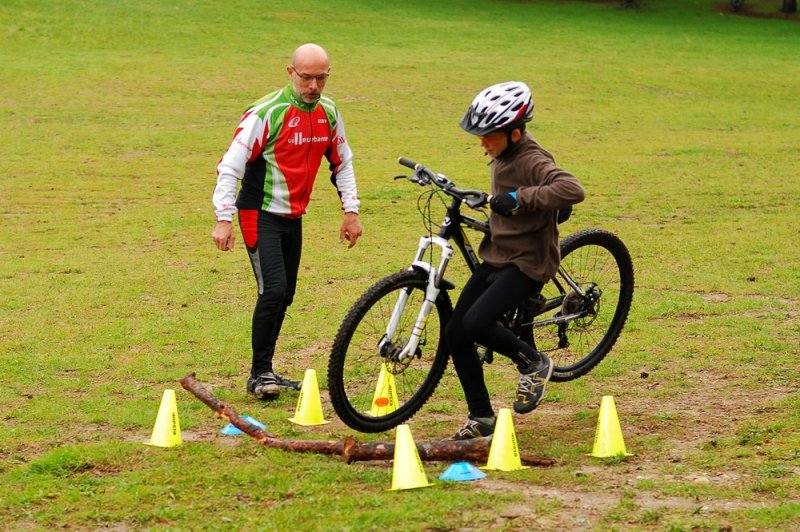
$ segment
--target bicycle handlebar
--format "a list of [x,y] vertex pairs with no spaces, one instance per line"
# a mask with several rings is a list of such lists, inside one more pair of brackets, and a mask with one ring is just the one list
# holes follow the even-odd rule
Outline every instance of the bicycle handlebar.
[[488,195],[482,191],[471,189],[459,189],[444,174],[436,174],[432,171],[423,165],[401,156],[398,160],[399,164],[408,168],[414,170],[415,174],[410,180],[424,186],[432,182],[449,195],[465,201],[470,208],[477,209],[488,203]]
[[404,157],[399,157],[398,162],[400,165],[405,166],[411,169],[416,171],[418,164]]

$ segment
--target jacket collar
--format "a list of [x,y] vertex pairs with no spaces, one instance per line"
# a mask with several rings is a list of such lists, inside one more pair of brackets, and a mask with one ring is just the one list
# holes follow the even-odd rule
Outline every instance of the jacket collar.
[[319,100],[311,104],[309,104],[303,101],[299,94],[296,93],[291,82],[290,81],[284,89],[284,93],[288,98],[292,105],[303,111],[309,112],[314,110],[317,105]]

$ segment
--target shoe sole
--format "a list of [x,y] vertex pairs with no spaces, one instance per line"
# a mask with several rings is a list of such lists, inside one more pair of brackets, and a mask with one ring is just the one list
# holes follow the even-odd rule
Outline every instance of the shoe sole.
[[493,438],[493,434],[491,434],[487,436],[479,436],[468,438],[458,438],[452,437],[448,439],[451,441],[468,441],[478,439],[485,439],[490,442],[491,442],[492,438]]
[[260,399],[273,399],[277,398],[280,394],[280,388],[276,385],[269,385],[258,388],[251,393],[255,398]]

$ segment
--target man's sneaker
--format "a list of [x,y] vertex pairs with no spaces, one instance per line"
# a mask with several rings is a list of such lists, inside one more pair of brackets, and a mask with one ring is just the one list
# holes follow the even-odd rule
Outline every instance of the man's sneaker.
[[296,381],[288,379],[284,377],[277,373],[273,373],[274,376],[279,387],[291,389],[298,391],[302,388],[302,381]]
[[277,398],[280,394],[280,388],[274,373],[268,372],[254,377],[252,375],[248,378],[247,385],[247,392],[259,399],[272,399]]
[[550,358],[540,353],[542,361],[528,372],[520,373],[519,384],[516,394],[516,400],[513,405],[514,411],[521,414],[530,412],[536,408],[543,399],[546,385],[552,376],[554,365]]
[[488,424],[468,416],[466,424],[450,439],[455,440],[467,440],[477,438],[492,437],[496,423]]

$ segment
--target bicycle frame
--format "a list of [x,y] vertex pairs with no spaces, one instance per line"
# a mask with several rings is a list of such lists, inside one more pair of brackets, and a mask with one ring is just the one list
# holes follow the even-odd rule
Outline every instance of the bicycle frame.
[[[485,234],[489,232],[489,223],[461,214],[462,199],[453,197],[437,236],[420,237],[417,252],[410,268],[427,274],[428,283],[424,302],[418,314],[410,337],[401,350],[391,358],[396,362],[402,362],[415,354],[418,347],[430,313],[442,289],[451,289],[455,286],[444,278],[447,267],[455,251],[449,240],[453,240],[472,273],[476,270],[480,261],[464,230],[465,226]],[[558,275],[553,281],[561,295],[545,301],[535,314],[539,314],[557,308],[563,304],[565,294],[571,290],[582,297],[586,297],[586,291],[574,281],[563,268],[559,266]],[[408,297],[408,292],[402,291],[396,302],[385,333],[379,344],[379,349],[383,350],[393,343],[399,320],[404,313]],[[584,317],[586,311],[563,314],[539,321],[521,319],[521,315],[514,325],[515,330],[525,326],[536,328],[557,324],[565,324],[574,319]],[[424,260],[426,253],[433,246],[440,247],[441,257],[437,268],[432,262]],[[569,291],[559,282],[558,276],[567,284]]]
[[[332,405],[342,420],[350,427],[365,432],[380,432],[396,426],[415,414],[433,394],[443,375],[450,356],[445,340],[447,323],[454,313],[452,290],[456,285],[447,278],[449,263],[457,252],[463,256],[470,272],[479,269],[481,261],[471,243],[468,229],[477,231],[483,237],[490,232],[486,212],[489,196],[480,190],[459,189],[445,176],[402,157],[398,163],[413,170],[415,174],[394,177],[428,188],[418,203],[428,234],[421,237],[410,265],[406,270],[392,273],[372,284],[348,311],[335,338],[328,367],[328,381]],[[599,229],[584,229],[563,238],[559,243],[563,265],[539,294],[532,294],[518,305],[498,317],[499,323],[537,351],[548,354],[555,365],[551,380],[561,383],[581,377],[597,365],[611,349],[619,336],[631,304],[634,275],[629,253],[623,242],[610,232]],[[440,193],[445,194],[443,220],[434,233],[431,202]],[[491,363],[494,355],[490,347],[475,344],[481,363]],[[464,206],[483,212],[484,216],[470,217]]]
[[[471,272],[475,271],[480,263],[480,261],[471,245],[463,228],[465,226],[488,235],[489,229],[488,223],[462,214],[460,210],[462,201],[454,198],[447,211],[447,216],[440,232],[440,236],[453,239],[466,262]],[[538,322],[520,323],[519,326],[531,325],[535,328],[555,324],[567,322],[583,315],[583,313],[575,313],[552,318]],[[570,289],[582,297],[586,297],[586,292],[579,286],[563,268],[559,265],[558,274]],[[539,313],[558,308],[563,302],[563,295],[548,301],[539,309]],[[557,277],[552,280],[562,294],[569,292],[560,284]],[[446,220],[450,220],[449,225]],[[455,225],[451,222],[455,220]]]

